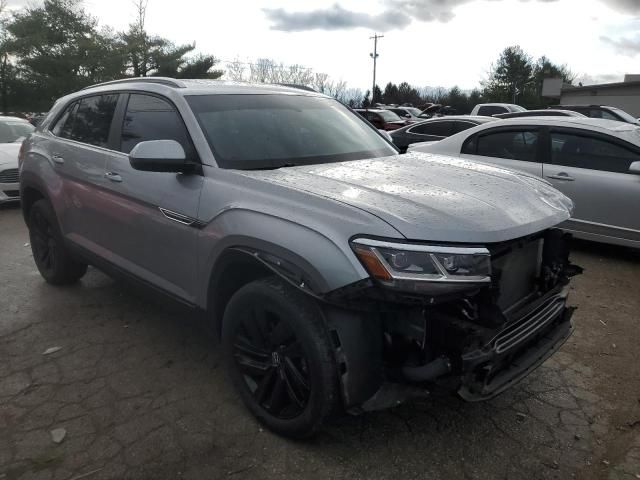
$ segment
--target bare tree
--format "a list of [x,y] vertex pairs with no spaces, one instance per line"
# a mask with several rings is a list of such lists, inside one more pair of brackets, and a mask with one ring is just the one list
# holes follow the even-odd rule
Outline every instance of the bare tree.
[[326,93],[329,78],[328,74],[324,73],[315,73],[314,76],[313,82],[311,86],[317,91],[321,93]]
[[246,70],[245,63],[241,62],[237,57],[235,60],[226,64],[226,76],[229,80],[236,81],[244,81],[245,77],[245,72]]
[[339,81],[334,81],[332,80],[327,82],[326,88],[324,93],[333,97],[344,103],[344,96],[346,89],[346,82],[341,80]]
[[249,79],[251,82],[262,83],[267,83],[271,82],[274,62],[272,60],[264,58],[261,58],[250,64],[250,75]]
[[137,16],[135,24],[139,32],[144,32],[145,30],[146,13],[148,4],[148,0],[134,0],[133,4],[136,9]]

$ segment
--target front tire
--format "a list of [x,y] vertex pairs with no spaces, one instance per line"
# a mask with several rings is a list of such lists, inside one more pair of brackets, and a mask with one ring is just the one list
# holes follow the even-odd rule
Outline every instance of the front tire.
[[43,278],[50,284],[59,285],[71,284],[76,282],[87,272],[87,265],[74,259],[66,247],[53,209],[47,200],[38,200],[31,208],[29,214],[29,233],[31,248],[36,265]]
[[225,310],[222,332],[222,344],[224,360],[231,379],[249,410],[268,428],[281,435],[296,438],[307,437],[316,433],[334,410],[339,398],[337,372],[331,344],[318,305],[308,297],[275,276],[250,282],[234,294]]

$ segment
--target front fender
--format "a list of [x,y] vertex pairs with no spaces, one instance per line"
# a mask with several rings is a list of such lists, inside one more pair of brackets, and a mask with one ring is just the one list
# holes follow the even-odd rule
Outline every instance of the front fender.
[[342,246],[322,233],[288,220],[267,214],[245,209],[231,209],[222,213],[201,230],[199,245],[199,263],[201,267],[199,272],[202,281],[198,282],[202,287],[198,295],[198,303],[206,308],[208,301],[207,280],[216,269],[216,265],[223,253],[233,248],[238,248],[261,253],[263,258],[271,256],[275,263],[279,259],[294,266],[309,290],[318,295],[323,294],[366,278],[368,274],[351,251],[346,238]]

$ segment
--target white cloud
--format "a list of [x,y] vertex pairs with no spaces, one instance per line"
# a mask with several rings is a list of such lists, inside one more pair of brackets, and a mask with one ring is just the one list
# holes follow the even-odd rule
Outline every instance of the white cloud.
[[[535,57],[545,54],[555,63],[566,63],[576,75],[597,77],[612,76],[622,78],[624,74],[637,72],[637,59],[620,53],[601,40],[602,35],[616,40],[622,37],[633,38],[637,28],[633,13],[640,1],[560,0],[553,2],[509,0],[459,0],[455,1],[429,0],[432,15],[455,14],[448,22],[419,20],[419,15],[425,15],[425,0],[339,0],[340,7],[353,12],[365,12],[373,17],[381,15],[392,2],[401,2],[413,21],[403,29],[388,31],[379,43],[378,84],[406,81],[418,86],[428,85],[449,87],[456,84],[465,89],[476,87],[486,75],[490,65],[505,47],[516,44]],[[347,81],[350,86],[370,89],[372,64],[369,54],[373,46],[369,38],[375,27],[325,31],[319,30],[289,32],[273,30],[262,9],[283,9],[287,12],[323,10],[332,5],[325,0],[238,0],[227,2],[203,2],[199,0],[149,0],[147,25],[150,32],[168,37],[177,43],[196,43],[198,51],[215,54],[221,60],[234,60],[236,56],[248,61],[265,56],[287,64],[299,64]],[[134,10],[131,0],[84,0],[85,7],[103,23],[122,31],[133,20]]]

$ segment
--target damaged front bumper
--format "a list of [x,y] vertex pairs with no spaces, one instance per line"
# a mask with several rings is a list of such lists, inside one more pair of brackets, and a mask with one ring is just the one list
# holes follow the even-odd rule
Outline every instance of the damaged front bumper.
[[521,318],[500,332],[484,347],[464,353],[461,358],[461,372],[459,394],[466,401],[477,401],[489,399],[500,393],[529,374],[557,351],[572,334],[572,326],[571,319],[574,309],[566,306],[569,289],[567,285],[558,293],[543,299]]
[[351,296],[342,309],[335,304],[326,310],[327,324],[334,340],[336,358],[340,371],[344,405],[350,413],[387,408],[412,397],[423,396],[434,389],[456,392],[466,401],[477,401],[490,399],[521,380],[557,351],[572,333],[572,316],[574,309],[567,305],[570,277],[582,271],[568,261],[569,237],[552,230],[540,235],[490,247],[494,275],[491,284],[471,292],[441,298],[392,295],[388,290],[364,286],[359,296]]

